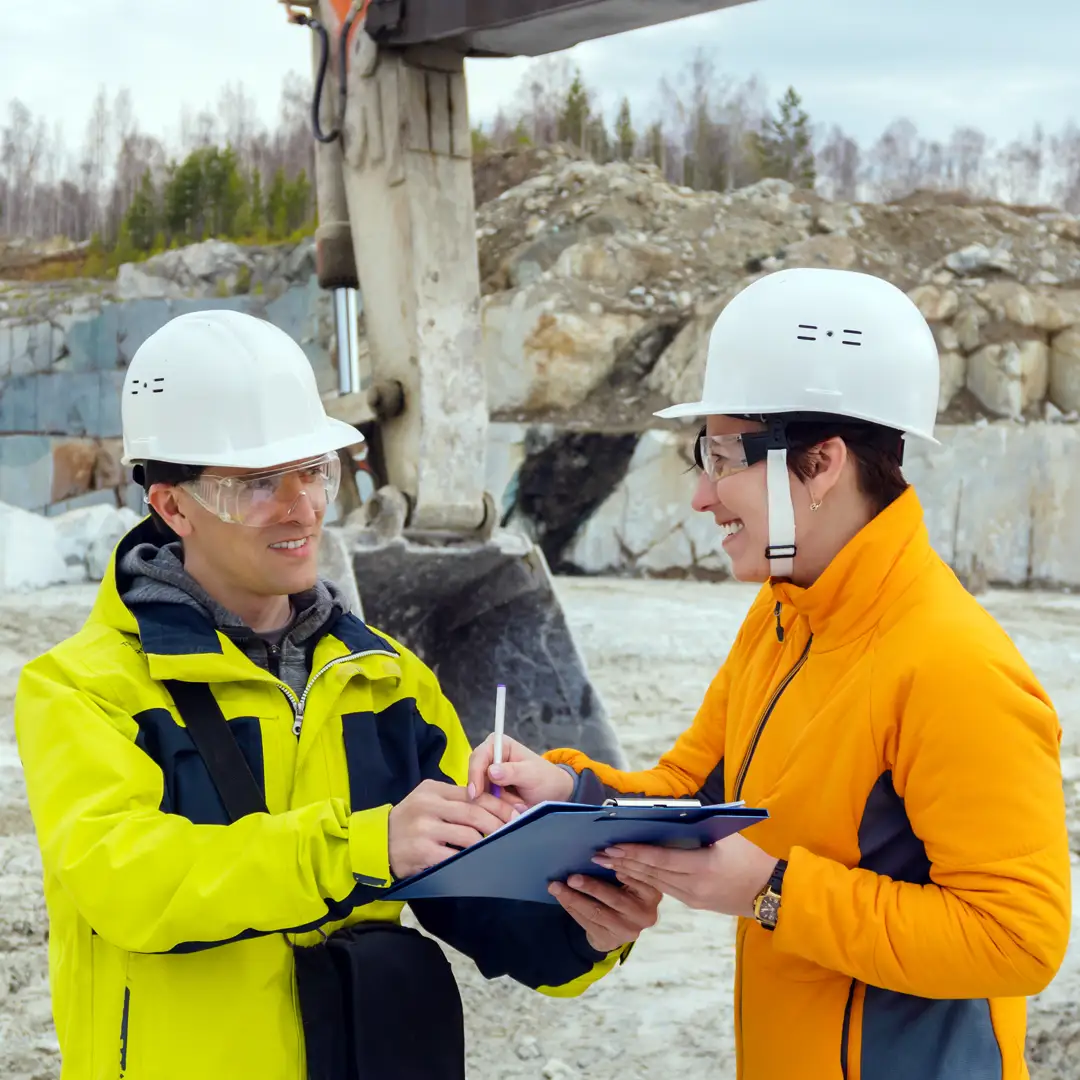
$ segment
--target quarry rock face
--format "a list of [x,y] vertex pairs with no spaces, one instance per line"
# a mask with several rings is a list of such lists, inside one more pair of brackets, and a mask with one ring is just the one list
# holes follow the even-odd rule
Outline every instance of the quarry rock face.
[[[505,521],[539,539],[551,563],[570,572],[724,576],[728,566],[711,520],[688,508],[694,479],[688,448],[696,425],[658,422],[653,411],[699,395],[710,327],[731,298],[759,276],[790,266],[828,266],[879,274],[906,291],[928,320],[940,349],[939,449],[910,447],[905,471],[920,492],[936,545],[958,572],[980,582],[1080,583],[1080,549],[1069,511],[1080,401],[1080,220],[1069,214],[921,195],[895,204],[836,204],[772,178],[727,194],[672,186],[651,164],[597,164],[564,152],[532,150],[496,155],[476,167],[482,339],[490,417],[488,481]],[[332,299],[316,285],[313,243],[250,248],[213,240],[124,266],[114,282],[0,283],[0,503],[53,516],[96,505],[143,509],[120,461],[120,392],[125,368],[138,346],[170,318],[195,308],[228,307],[268,318],[301,342],[325,394],[336,388]]]
[[53,514],[100,502],[137,501],[120,466],[120,393],[126,367],[139,346],[172,317],[210,307],[238,310],[266,318],[291,334],[304,347],[323,391],[336,386],[331,349],[335,349],[331,298],[316,286],[313,244],[249,251],[224,242],[210,241],[192,247],[168,252],[140,264],[123,266],[115,282],[68,282],[44,285],[0,282],[0,501],[29,510]]
[[[1067,423],[999,421],[938,426],[939,448],[914,442],[906,447],[904,472],[922,502],[933,547],[975,592],[987,585],[1080,587],[1080,517],[1074,512],[1080,495],[1080,427]],[[709,579],[727,576],[730,567],[711,515],[692,510],[690,503],[697,477],[692,468],[691,434],[653,429],[640,437],[611,492],[578,519],[568,536],[565,521],[555,545],[535,504],[524,504],[525,529],[549,540],[545,553],[551,563],[569,572],[642,576],[682,576]],[[535,435],[524,425],[496,425],[501,441],[522,447],[523,469],[528,470],[532,459],[524,449]],[[546,448],[548,476],[561,467],[550,459],[553,447],[570,457],[570,448],[553,443]]]

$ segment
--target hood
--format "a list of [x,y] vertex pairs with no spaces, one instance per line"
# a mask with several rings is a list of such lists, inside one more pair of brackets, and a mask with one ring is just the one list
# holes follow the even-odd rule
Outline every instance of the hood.
[[[288,684],[299,697],[303,692],[310,672],[312,651],[325,630],[350,612],[342,592],[329,580],[319,579],[312,589],[290,596],[293,614],[289,624],[276,633],[260,634],[248,627],[241,618],[210,596],[184,568],[181,542],[161,535],[148,517],[131,531],[118,545],[110,569],[116,594],[126,612],[115,610],[98,614],[115,614],[122,625],[124,613],[138,625],[143,614],[153,612],[155,622],[161,622],[163,608],[175,607],[185,612],[171,617],[181,622],[195,618],[224,634],[255,663]],[[103,594],[108,593],[108,579],[103,584]],[[130,626],[119,625],[120,629],[131,630]]]

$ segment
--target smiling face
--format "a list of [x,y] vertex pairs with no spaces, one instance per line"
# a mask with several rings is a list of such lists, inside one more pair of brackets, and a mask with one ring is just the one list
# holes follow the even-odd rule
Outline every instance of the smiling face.
[[[761,462],[718,480],[711,479],[704,470],[700,473],[691,506],[697,511],[711,514],[724,535],[723,548],[731,561],[733,577],[741,581],[765,581],[770,573],[765,551],[768,541],[768,518],[765,462]],[[714,416],[707,419],[706,432],[710,436],[747,434],[764,430],[764,425],[723,416]]]
[[[246,514],[256,525],[223,520],[210,507],[218,490],[233,491],[228,485],[220,489],[219,480],[245,481],[252,474],[247,470],[215,468],[204,471],[200,480],[188,485],[154,485],[149,495],[155,510],[183,541],[185,567],[207,592],[229,609],[243,616],[253,629],[263,629],[256,623],[274,622],[278,610],[288,611],[288,604],[276,606],[266,604],[312,588],[318,577],[318,554],[328,499],[311,471],[295,470],[274,479],[273,494],[257,505],[258,512]],[[238,505],[235,497],[223,500],[221,505]]]
[[[180,504],[194,531],[185,539],[185,561],[215,567],[217,577],[226,576],[239,587],[259,596],[278,596],[298,593],[314,586],[317,575],[317,559],[326,507],[308,496],[302,475],[294,472],[281,481],[276,500],[279,510],[272,524],[244,525],[223,521],[199,502],[188,490],[180,489]],[[213,469],[203,476],[244,477],[243,470]]]
[[[771,565],[765,553],[769,543],[769,524],[766,462],[762,461],[734,471],[718,480],[712,479],[702,470],[692,501],[692,509],[712,515],[724,535],[723,547],[731,562],[733,576],[738,580],[748,582],[765,582],[771,575]],[[795,517],[797,547],[802,554],[813,546],[816,516],[810,507],[813,498],[808,488],[789,471],[788,476]],[[764,424],[723,416],[712,416],[707,419],[706,433],[711,436],[751,434],[765,430]],[[738,443],[731,446],[732,454],[738,454]],[[716,452],[723,454],[727,452],[721,445]],[[796,555],[796,578],[800,560]]]

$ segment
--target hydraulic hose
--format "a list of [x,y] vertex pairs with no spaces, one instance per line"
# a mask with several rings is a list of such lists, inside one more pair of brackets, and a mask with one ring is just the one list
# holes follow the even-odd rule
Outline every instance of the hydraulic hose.
[[[322,132],[320,116],[322,98],[329,58],[329,35],[325,26],[318,20],[303,16],[301,21],[310,27],[320,37],[320,56],[311,111],[312,128],[315,139],[323,143],[331,143],[341,137],[340,129],[336,127],[329,133]],[[343,104],[345,97],[345,88],[342,82],[340,97]],[[343,108],[339,116],[344,115]]]
[[[292,20],[297,24],[310,27],[320,37],[320,55],[311,110],[313,136],[321,143],[331,143],[341,138],[342,134],[340,127],[336,127],[329,133],[323,132],[320,117],[322,98],[329,61],[329,34],[326,28],[319,20],[299,12],[292,12]],[[339,101],[338,118],[340,124],[344,119],[347,102],[348,43],[352,28],[358,19],[364,19],[371,0],[363,0],[363,3],[354,3],[343,25],[338,44],[338,91]]]

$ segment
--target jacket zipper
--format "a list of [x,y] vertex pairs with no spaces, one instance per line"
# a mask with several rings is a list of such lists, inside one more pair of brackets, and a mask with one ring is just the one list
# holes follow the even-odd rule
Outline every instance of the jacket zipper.
[[742,970],[741,955],[746,928],[743,920],[738,920],[736,932],[736,951],[737,957],[735,999],[735,1018],[737,1063],[737,1080],[741,1080],[743,1067],[742,1062],[745,1058],[745,1050],[742,1044],[743,1037],[742,1020]]
[[[800,656],[773,693],[756,725],[754,733],[738,772],[732,799],[739,801],[748,769],[761,738],[765,726],[780,698],[807,660],[813,639],[811,634]],[[741,972],[742,958],[741,954],[745,936],[740,919],[740,928],[737,932],[737,978],[735,1008],[738,1033],[740,1044],[743,1038],[742,1025],[742,985]],[[784,638],[783,630],[780,621],[780,604],[776,604],[777,638],[782,642]]]
[[301,697],[297,698],[295,692],[286,683],[280,683],[279,688],[287,698],[292,708],[294,716],[294,721],[292,729],[294,736],[299,737],[302,730],[307,699],[315,683],[327,672],[342,663],[354,661],[372,655],[394,655],[382,650],[367,650],[342,656],[328,662],[311,677]]
[[742,787],[749,767],[762,735],[764,729],[777,703],[795,676],[806,662],[813,639],[812,633],[799,658],[775,690],[758,721],[752,738],[738,772],[732,798],[736,801],[740,800]]
[[848,1064],[850,1032],[850,1027],[856,983],[854,978],[851,983],[843,1018],[841,1042],[841,1068],[843,1080],[848,1080],[849,1069]]
[[[305,1036],[297,982],[295,976],[292,982],[292,999],[297,1041],[297,1062],[296,1077],[300,1078],[308,1075],[305,1069]],[[290,946],[294,945],[294,942],[290,941]]]
[[130,1002],[130,987],[125,987],[123,1002],[120,1035],[120,1078],[123,1080],[127,1069]]

